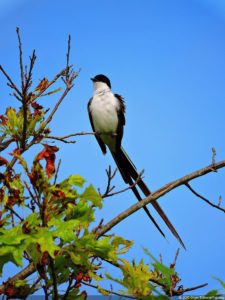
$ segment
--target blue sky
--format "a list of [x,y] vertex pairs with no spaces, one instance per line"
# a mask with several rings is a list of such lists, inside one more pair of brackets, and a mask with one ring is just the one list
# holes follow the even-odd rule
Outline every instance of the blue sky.
[[[64,66],[68,32],[72,37],[71,61],[76,69],[82,69],[74,88],[61,107],[52,123],[55,135],[59,135],[91,130],[87,113],[86,106],[92,92],[91,76],[102,73],[110,77],[114,91],[123,95],[127,105],[126,123],[123,145],[140,171],[145,168],[145,179],[153,191],[168,182],[210,164],[211,160],[211,148],[215,146],[217,153],[217,160],[225,159],[224,119],[225,103],[225,7],[224,1],[194,0],[184,1],[174,0],[106,1],[76,0],[22,1],[8,0],[0,2],[0,62],[18,83],[19,79],[17,41],[15,31],[16,26],[20,27],[26,58],[35,47],[38,57],[34,77],[36,82],[44,76],[50,78]],[[225,280],[225,242],[224,235],[225,217],[223,213],[210,207],[194,196],[183,186],[160,199],[160,203],[176,227],[187,247],[187,251],[181,251],[177,266],[183,285],[188,287],[206,282],[210,285],[201,292],[220,287],[211,275]],[[103,156],[93,136],[79,137],[75,145],[61,145],[61,151],[59,155],[63,160],[60,174],[61,179],[73,173],[79,173],[95,186],[104,189],[106,183],[105,170],[109,164],[114,165],[110,155]],[[156,257],[161,253],[166,263],[171,262],[179,245],[162,223],[161,224],[166,233],[168,242],[164,240],[149,222],[144,212],[140,211],[113,229],[114,232],[136,242],[128,257],[140,259],[144,255],[141,246],[147,247]],[[225,169],[196,180],[192,184],[197,190],[216,203],[220,195],[225,199]],[[97,214],[98,219],[103,218],[107,221],[137,201],[131,192],[106,200],[104,209]],[[1,104],[0,113],[4,112],[6,106],[14,105],[15,101],[8,96],[8,91],[1,76],[0,89]],[[114,182],[118,189],[125,187],[119,174]],[[41,101],[51,107],[56,99],[52,97]]]

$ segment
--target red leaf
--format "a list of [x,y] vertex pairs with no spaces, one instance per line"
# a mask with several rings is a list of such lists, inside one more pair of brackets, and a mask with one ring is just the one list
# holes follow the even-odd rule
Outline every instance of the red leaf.
[[39,85],[35,88],[35,91],[42,91],[46,89],[48,84],[48,80],[45,78],[44,78],[40,81]]
[[1,124],[2,123],[5,127],[7,124],[7,122],[8,118],[3,115],[0,115]]
[[50,129],[51,128],[45,128],[43,132],[45,134],[49,134],[51,132]]
[[84,281],[90,282],[91,280],[92,279],[88,276],[84,275],[83,278]]
[[33,110],[39,110],[43,109],[43,106],[40,105],[36,102],[32,102],[31,106],[35,109]]
[[0,166],[7,165],[8,165],[8,161],[4,158],[0,156]]
[[80,273],[75,275],[75,277],[74,277],[77,282],[80,282],[83,278],[84,274],[82,272]]
[[55,152],[57,152],[59,150],[58,147],[54,146],[50,146],[46,144],[44,144],[44,148],[45,147],[37,156],[35,162],[37,162],[43,159],[45,159],[46,163],[46,173],[49,179],[55,172],[55,158],[56,160]]

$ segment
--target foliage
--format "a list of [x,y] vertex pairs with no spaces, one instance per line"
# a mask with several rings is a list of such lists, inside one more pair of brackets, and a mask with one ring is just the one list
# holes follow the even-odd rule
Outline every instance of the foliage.
[[[167,267],[153,257],[148,250],[143,249],[152,262],[145,264],[143,260],[129,262],[123,256],[132,246],[133,242],[127,240],[120,236],[109,234],[99,235],[98,230],[102,225],[95,227],[95,211],[103,207],[103,197],[96,191],[92,185],[86,185],[83,177],[79,175],[72,175],[61,181],[57,180],[58,171],[56,155],[59,150],[56,146],[49,145],[48,140],[58,140],[65,143],[64,138],[51,137],[50,123],[60,104],[72,87],[77,74],[72,69],[68,61],[70,45],[69,43],[66,67],[51,80],[44,78],[33,88],[32,73],[36,57],[34,52],[30,59],[30,65],[24,68],[22,60],[22,49],[20,53],[21,88],[20,90],[1,66],[0,69],[6,77],[15,97],[21,104],[19,108],[9,107],[0,117],[0,151],[7,149],[12,144],[11,161],[0,155],[0,273],[4,275],[4,270],[9,262],[23,269],[22,273],[13,276],[0,286],[0,293],[10,298],[16,297],[23,299],[37,291],[43,289],[46,300],[50,295],[55,299],[86,299],[87,293],[83,287],[88,286],[96,288],[102,295],[119,294],[111,290],[106,290],[101,285],[102,280],[107,279],[118,283],[124,288],[119,291],[120,295],[130,296],[139,299],[150,299],[152,295],[172,295],[186,292],[179,287],[175,290],[180,279],[175,269],[175,263]],[[54,108],[50,111],[39,104],[40,97],[56,94],[63,90],[56,103]],[[43,149],[35,155],[31,164],[26,161],[23,154],[36,144],[42,145]],[[114,278],[107,271],[104,275],[104,264],[110,264],[121,271],[120,279]],[[61,77],[66,87],[49,90]],[[17,28],[20,50],[22,46],[18,29]],[[33,273],[32,279],[27,278]]]

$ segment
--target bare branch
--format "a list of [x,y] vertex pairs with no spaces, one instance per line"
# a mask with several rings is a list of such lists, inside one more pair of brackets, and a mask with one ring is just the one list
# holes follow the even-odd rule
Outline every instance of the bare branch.
[[0,64],[0,71],[2,72],[9,82],[7,85],[11,88],[15,90],[15,91],[19,96],[20,97],[16,99],[20,99],[21,102],[22,96],[22,95],[18,88],[17,87],[14,83],[11,78],[6,72],[2,66]]
[[[103,134],[99,132],[89,132],[81,131],[83,132],[78,132],[73,134],[69,134],[64,136],[59,137],[55,136],[47,136],[43,138],[53,139],[66,143],[73,143],[77,142],[75,140],[71,141],[66,141],[66,139],[73,137],[87,135],[99,135]],[[109,134],[104,133],[106,135],[112,135],[112,133],[107,133]]]
[[25,220],[11,207],[7,205],[4,207],[7,209],[21,221]]
[[22,280],[26,278],[35,272],[36,269],[34,264],[33,262],[31,263],[21,271],[12,277],[7,280],[8,281],[3,284],[5,285],[1,285],[0,288],[0,292],[4,292],[4,288],[7,283],[12,283],[16,281],[17,280]]
[[2,142],[0,140],[0,152],[1,152],[9,146],[14,140],[14,138],[11,138],[7,140],[8,141]]
[[107,186],[104,194],[102,196],[100,192],[100,194],[102,198],[108,197],[107,196],[115,187],[116,186],[111,186],[111,182],[115,176],[117,171],[117,169],[115,169],[112,173],[111,166],[109,165],[108,169],[105,170],[107,175]]
[[189,184],[190,183],[185,183],[185,184],[190,190],[193,194],[200,198],[211,206],[220,210],[224,212],[225,214],[225,209],[220,207],[221,206],[217,205],[214,204],[206,198],[194,190]]
[[[38,98],[43,95],[46,90],[52,85],[61,77],[64,75],[65,75],[66,70],[64,67],[64,69],[59,72],[59,73],[55,75],[53,79],[49,81],[48,82],[44,88],[39,91],[40,92],[31,97],[31,99],[27,102],[29,103],[34,101]],[[69,66],[70,69],[73,66]]]
[[173,269],[176,265],[178,257],[180,250],[180,248],[178,248],[176,252],[174,260],[172,264],[171,263],[171,267],[173,267]]
[[171,296],[181,295],[185,293],[186,292],[187,292],[199,289],[204,287],[208,285],[208,283],[206,283],[196,286],[188,288],[183,289],[183,287],[182,286],[176,290],[173,289],[172,291],[172,295]]
[[[59,107],[61,103],[73,86],[73,81],[75,80],[79,73],[79,71],[77,72],[72,72],[72,74],[68,77],[66,77],[66,82],[65,80],[66,85],[66,89],[65,90],[61,96],[53,109],[45,122],[44,127],[51,121],[55,113]],[[68,71],[69,66],[67,66],[64,72],[64,73]]]
[[21,39],[20,36],[20,31],[18,26],[16,29],[16,31],[17,35],[19,44],[19,56],[20,66],[21,82],[21,87],[23,92],[24,90],[24,85],[25,87],[24,79],[24,75],[23,60],[22,45]]
[[68,40],[68,47],[66,57],[66,79],[68,82],[70,74],[69,73],[69,63],[70,55],[71,41],[71,37],[69,33]]
[[24,93],[27,93],[32,83],[32,73],[36,59],[36,56],[35,51],[34,49],[31,57],[30,58],[30,62],[29,71],[30,72],[26,73],[25,77],[26,79],[26,83],[24,89]]
[[187,175],[169,183],[160,188],[141,201],[133,205],[118,215],[99,230],[96,233],[96,238],[98,238],[103,235],[123,220],[132,214],[137,211],[151,202],[156,200],[160,198],[171,191],[179,186],[186,184],[187,182],[199,177],[200,177],[214,171],[225,167],[225,160],[219,162],[201,169]]
[[47,136],[44,138],[56,140],[67,144],[72,143],[76,143],[76,141],[74,140],[67,141],[64,137],[51,136]]
[[134,189],[132,188],[138,184],[138,183],[142,178],[142,176],[144,172],[144,170],[142,170],[135,181],[134,181],[132,185],[130,185],[126,188],[123,189],[112,193],[110,193],[114,188],[114,185],[111,189],[110,191],[109,189],[109,193],[106,194],[104,194],[103,193],[102,198],[110,197],[118,194],[123,193],[131,189]]

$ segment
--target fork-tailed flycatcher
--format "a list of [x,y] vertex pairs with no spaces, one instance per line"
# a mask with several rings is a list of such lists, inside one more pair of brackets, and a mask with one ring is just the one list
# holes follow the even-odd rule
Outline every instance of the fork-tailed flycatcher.
[[[89,116],[93,131],[97,133],[95,136],[103,153],[106,154],[107,146],[110,151],[121,174],[125,182],[132,186],[132,190],[138,200],[141,201],[142,199],[137,189],[136,185],[134,185],[134,181],[137,181],[137,184],[146,197],[151,193],[147,186],[139,175],[136,168],[124,150],[121,145],[123,134],[123,130],[125,123],[125,105],[123,97],[112,92],[110,80],[104,75],[100,74],[91,79],[94,85],[94,93],[88,104],[88,108]],[[151,203],[173,234],[185,249],[185,246],[176,230],[169,220],[156,200]],[[164,237],[166,237],[150,213],[147,207],[143,206],[144,210],[157,228]]]

